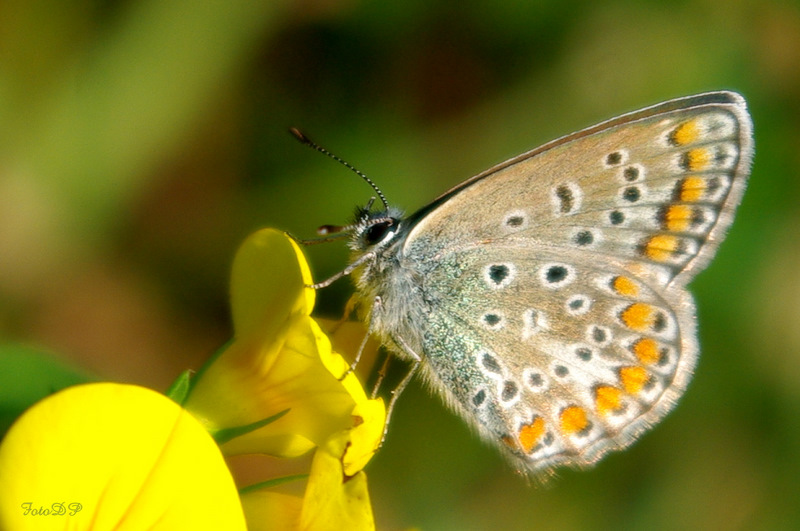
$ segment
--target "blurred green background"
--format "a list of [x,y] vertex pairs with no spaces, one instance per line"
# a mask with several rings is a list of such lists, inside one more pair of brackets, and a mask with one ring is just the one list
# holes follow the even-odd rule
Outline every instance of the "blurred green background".
[[[800,136],[800,4],[793,2],[742,0],[633,1],[537,0],[367,2],[355,0],[255,1],[251,0],[49,1],[4,0],[0,5],[0,336],[52,352],[60,362],[102,379],[140,383],[163,391],[184,368],[195,368],[230,335],[226,290],[233,251],[250,231],[272,225],[309,238],[320,224],[347,222],[354,206],[365,203],[372,191],[343,168],[298,144],[285,130],[294,125],[377,180],[392,203],[413,211],[461,180],[548,140],[618,114],[673,97],[722,88],[737,90],[747,97],[755,124],[756,154],[751,182],[735,223],[712,266],[694,282],[703,351],[694,380],[676,410],[628,451],[609,456],[591,471],[564,471],[545,487],[530,486],[427,392],[415,384],[401,399],[386,445],[367,469],[377,523],[383,530],[548,529],[787,529],[800,527]],[[348,257],[343,244],[308,249],[317,279],[341,270]],[[338,317],[350,288],[346,281],[320,292],[319,312]],[[0,388],[36,387],[23,370],[5,369]]]

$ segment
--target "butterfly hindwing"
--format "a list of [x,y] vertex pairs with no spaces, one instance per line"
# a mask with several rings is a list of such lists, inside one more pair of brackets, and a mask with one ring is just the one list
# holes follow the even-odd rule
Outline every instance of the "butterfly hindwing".
[[[686,385],[696,359],[693,322],[682,320],[672,307],[691,312],[693,303],[685,290],[680,290],[679,299],[666,296],[624,271],[599,264],[573,264],[552,253],[535,256],[520,249],[498,245],[479,253],[469,248],[448,255],[426,278],[423,289],[432,299],[448,300],[433,307],[424,344],[425,367],[435,387],[443,389],[453,405],[488,439],[501,442],[530,469],[541,470],[569,460],[573,464],[590,464],[610,449],[627,446],[640,431],[663,415]],[[446,298],[455,274],[468,295]]]

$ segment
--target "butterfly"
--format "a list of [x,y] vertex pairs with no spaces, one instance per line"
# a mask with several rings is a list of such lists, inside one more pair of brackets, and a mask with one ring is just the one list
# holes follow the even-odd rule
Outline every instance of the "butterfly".
[[685,390],[698,359],[695,305],[685,285],[709,263],[731,223],[746,186],[753,154],[752,126],[744,98],[734,92],[718,91],[676,99],[620,116],[556,140],[507,161],[461,183],[409,217],[390,206],[375,185],[384,208],[372,209],[372,202],[358,211],[354,225],[345,228],[353,255],[347,270],[315,287],[321,287],[348,273],[354,277],[361,315],[372,334],[393,353],[413,365],[401,388],[415,372],[485,439],[497,445],[520,472],[545,473],[560,465],[590,466],[610,451],[624,449],[672,409]]

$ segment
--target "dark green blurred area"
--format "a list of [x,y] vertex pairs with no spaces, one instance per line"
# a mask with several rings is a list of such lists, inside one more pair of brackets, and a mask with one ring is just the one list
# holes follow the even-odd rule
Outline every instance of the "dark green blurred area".
[[[298,144],[285,130],[294,125],[374,178],[392,202],[413,211],[461,180],[550,139],[644,105],[705,90],[734,89],[747,97],[755,124],[756,153],[751,183],[733,227],[713,264],[694,283],[703,353],[693,382],[676,410],[628,451],[609,456],[591,471],[564,471],[544,488],[527,484],[434,398],[415,386],[401,399],[386,445],[367,470],[377,522],[381,529],[788,529],[800,527],[800,185],[800,4],[774,1],[533,1],[456,2],[421,0],[401,2],[315,1],[5,1],[0,4],[0,333],[4,339],[56,351],[61,361],[102,379],[133,382],[163,390],[186,368],[195,368],[230,335],[226,290],[228,269],[237,245],[253,230],[270,225],[309,238],[320,224],[348,222],[354,206],[367,202],[372,191],[343,168]],[[340,270],[348,258],[343,244],[308,248],[317,279]],[[343,281],[319,293],[320,313],[339,316],[350,287]],[[24,371],[6,370],[0,386],[18,385]]]

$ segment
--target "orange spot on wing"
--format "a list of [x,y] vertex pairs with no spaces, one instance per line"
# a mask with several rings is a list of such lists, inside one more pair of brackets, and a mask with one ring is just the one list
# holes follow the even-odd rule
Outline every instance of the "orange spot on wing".
[[571,406],[563,409],[560,415],[561,428],[563,432],[569,435],[578,433],[586,429],[589,424],[588,418],[586,412],[583,408],[576,406]]
[[693,214],[692,208],[685,205],[672,205],[666,210],[665,219],[665,224],[667,229],[674,232],[681,232],[687,229],[690,225]]
[[661,234],[663,235],[656,235],[648,240],[644,247],[644,252],[646,256],[655,261],[659,262],[663,262],[669,259],[672,254],[678,249],[679,242],[680,240],[674,236]]
[[520,445],[525,453],[530,453],[540,439],[541,439],[545,432],[545,422],[541,417],[537,417],[531,424],[524,425],[519,429],[518,437]]
[[654,308],[648,304],[642,303],[633,303],[624,310],[623,310],[620,316],[623,323],[630,329],[641,331],[647,330],[654,322]]
[[635,366],[621,368],[619,372],[620,379],[625,390],[630,394],[638,394],[647,382],[649,378],[647,371],[644,368]]
[[696,141],[699,135],[699,130],[696,119],[684,123],[674,130],[671,136],[671,140],[678,145],[685,145]]
[[601,386],[596,389],[595,393],[596,397],[595,401],[598,412],[603,415],[617,411],[622,407],[622,391],[616,387],[608,386]]
[[686,168],[690,171],[698,171],[706,168],[711,161],[711,155],[707,149],[703,148],[690,149],[686,154]]
[[613,281],[613,289],[619,294],[625,296],[634,297],[638,295],[639,291],[637,284],[634,281],[627,277],[621,276],[616,276]]
[[641,338],[633,344],[633,352],[642,363],[647,364],[652,364],[658,362],[661,357],[656,341],[650,338]]
[[703,178],[695,176],[691,176],[681,180],[680,189],[680,200],[686,202],[694,202],[701,199],[706,190],[706,182]]

